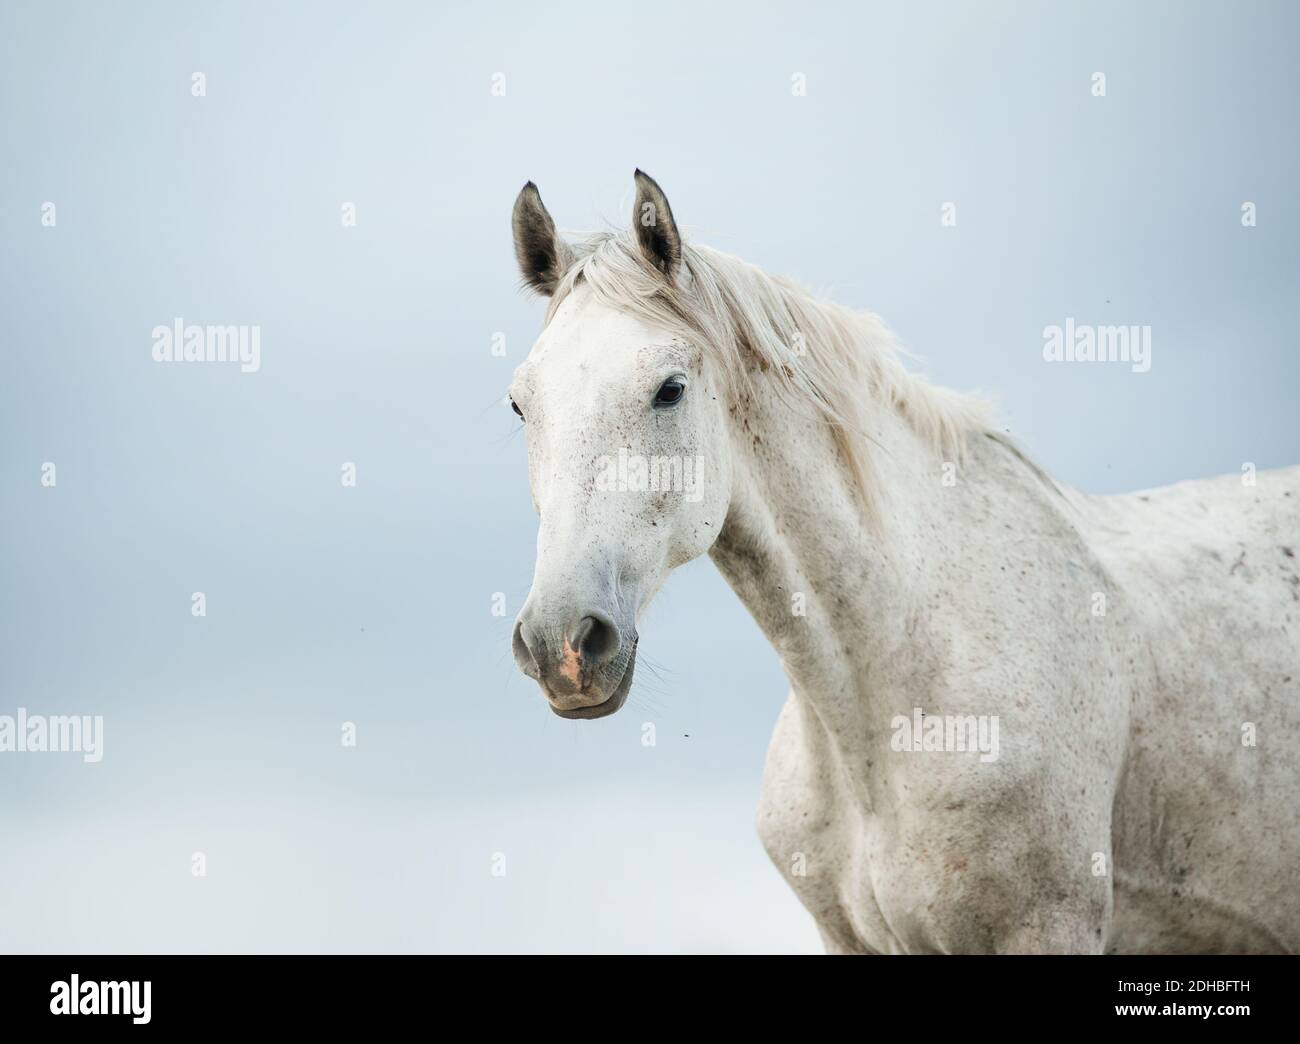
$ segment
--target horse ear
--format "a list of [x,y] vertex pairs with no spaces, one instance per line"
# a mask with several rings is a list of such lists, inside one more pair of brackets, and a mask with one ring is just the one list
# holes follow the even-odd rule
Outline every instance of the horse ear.
[[525,283],[539,293],[548,296],[554,293],[560,278],[574,258],[567,244],[559,237],[552,219],[542,202],[536,185],[529,180],[520,192],[514,205],[512,223],[515,252]]
[[670,207],[665,195],[653,178],[638,169],[633,173],[637,191],[633,217],[633,227],[643,254],[671,283],[674,279],[681,263],[681,239]]

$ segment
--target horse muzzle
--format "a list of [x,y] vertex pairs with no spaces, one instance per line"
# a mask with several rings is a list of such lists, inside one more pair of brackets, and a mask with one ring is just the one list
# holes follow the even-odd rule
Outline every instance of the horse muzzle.
[[526,606],[515,625],[512,645],[516,662],[523,673],[537,681],[553,712],[562,717],[572,719],[593,719],[611,715],[625,703],[633,681],[637,640],[635,630],[626,636],[609,616],[597,610],[589,610],[575,615],[569,625],[551,626]]

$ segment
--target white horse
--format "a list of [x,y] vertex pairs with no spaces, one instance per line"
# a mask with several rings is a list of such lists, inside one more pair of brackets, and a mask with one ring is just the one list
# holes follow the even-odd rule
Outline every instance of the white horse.
[[535,581],[514,630],[514,655],[559,716],[597,719],[621,707],[633,681],[638,617],[673,568],[707,551],[779,653],[792,686],[768,752],[758,822],[765,848],[813,916],[830,952],[1225,952],[1300,951],[1300,467],[1186,483],[1134,495],[1091,497],[1059,486],[992,428],[980,403],[929,385],[903,368],[880,320],[820,300],[735,258],[683,243],[662,190],[638,170],[632,231],[564,242],[530,182],[518,196],[513,217],[516,252],[527,284],[551,299],[543,334],[514,376],[509,395],[526,425],[531,489],[540,520]]

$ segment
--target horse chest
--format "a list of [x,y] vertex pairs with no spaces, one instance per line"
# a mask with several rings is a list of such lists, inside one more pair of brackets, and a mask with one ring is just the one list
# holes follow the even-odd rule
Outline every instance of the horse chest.
[[760,837],[771,858],[817,923],[829,951],[902,953],[904,945],[894,936],[880,910],[873,886],[872,853],[880,850],[872,817],[832,760],[820,726],[808,718],[808,708],[792,693],[780,716],[769,748],[757,820]]

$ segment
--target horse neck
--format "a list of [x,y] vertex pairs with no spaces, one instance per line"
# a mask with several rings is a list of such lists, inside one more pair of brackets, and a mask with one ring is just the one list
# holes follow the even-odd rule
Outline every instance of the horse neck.
[[939,564],[946,551],[958,553],[964,511],[943,480],[943,460],[892,407],[881,405],[871,445],[873,480],[879,484],[879,517],[871,517],[825,423],[790,415],[789,406],[758,394],[733,432],[734,481],[731,508],[710,556],[773,644],[796,691],[812,700],[824,722],[835,732],[860,729],[867,689],[889,666],[908,663],[917,621],[931,593],[942,588]]

